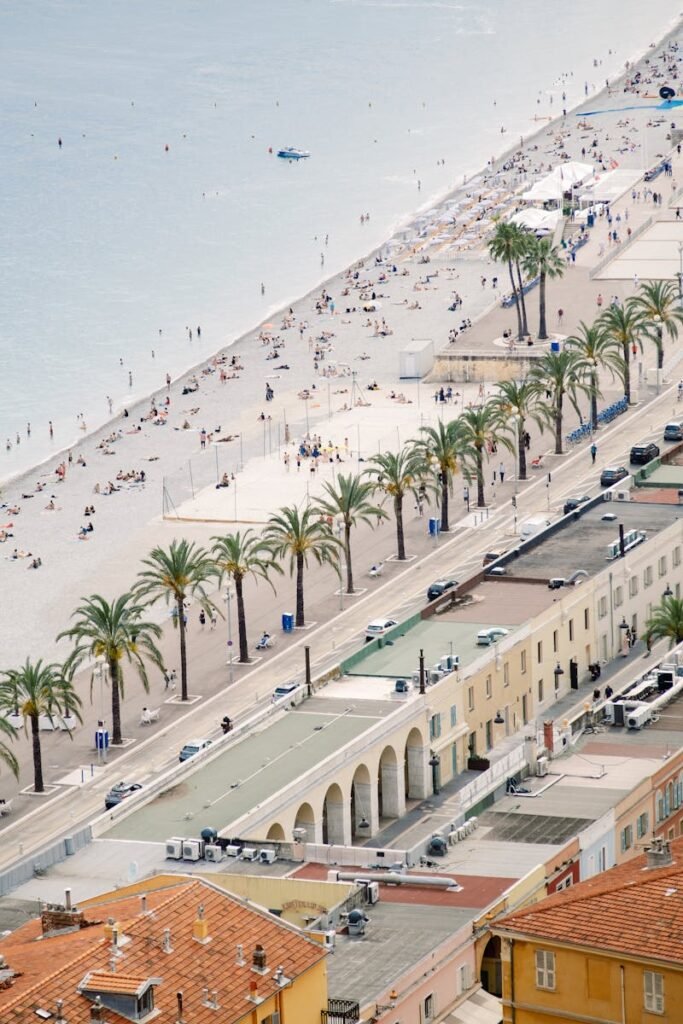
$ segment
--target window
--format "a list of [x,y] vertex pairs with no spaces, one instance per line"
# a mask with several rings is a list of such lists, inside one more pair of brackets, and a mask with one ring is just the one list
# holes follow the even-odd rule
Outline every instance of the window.
[[680,546],[676,546],[673,550],[672,555],[672,564],[675,568],[681,564],[681,550]]
[[435,998],[433,994],[429,994],[424,1000],[422,1008],[422,1018],[424,1022],[430,1021],[435,1017]]
[[620,585],[615,588],[614,593],[614,607],[620,607],[623,603],[623,587]]
[[543,649],[542,640],[537,643],[537,663],[541,664],[543,659]]
[[468,691],[468,710],[473,711],[474,709],[474,688],[469,686]]
[[621,851],[625,852],[633,846],[633,825],[628,825],[621,831]]
[[647,834],[649,825],[649,816],[647,812],[640,814],[637,820],[637,825],[636,830],[638,840],[642,838]]
[[459,971],[460,987],[460,992],[463,993],[467,991],[471,986],[471,973],[469,965],[465,964],[460,966]]
[[665,554],[659,558],[658,563],[658,574],[660,578],[667,574],[667,560]]
[[520,668],[521,674],[525,674],[527,669],[527,662],[526,651],[522,649],[520,656]]
[[553,634],[553,652],[557,654],[558,648],[558,631],[554,629]]
[[543,680],[539,678],[538,683],[538,702],[542,704],[544,697],[544,689]]
[[505,687],[509,686],[509,665],[506,661],[503,667],[503,681]]
[[545,950],[537,950],[535,954],[536,976],[536,987],[544,989],[554,990],[555,986],[555,953]]
[[435,713],[430,720],[430,738],[435,739],[439,738],[441,734],[441,717],[440,713]]
[[585,607],[584,612],[584,629],[588,631],[590,624],[590,616],[589,609]]
[[491,750],[493,745],[492,720],[488,719],[485,724],[485,747],[487,751]]
[[607,866],[607,849],[605,846],[601,846],[598,852],[598,858],[597,867],[599,872],[605,871]]
[[485,685],[485,689],[486,699],[491,698],[492,694],[492,678],[490,674],[486,676]]
[[651,565],[645,568],[643,575],[643,579],[644,587],[648,587],[652,585],[653,579],[653,570]]
[[574,640],[574,624],[573,619],[569,619],[568,628],[569,640],[570,642]]
[[605,617],[607,613],[607,600],[606,596],[602,596],[599,600],[598,605],[598,618],[600,619]]
[[644,971],[643,976],[644,1002],[644,1009],[651,1012],[660,1013],[664,1013],[664,976],[658,972],[648,971]]
[[452,705],[450,709],[450,722],[451,728],[455,727],[457,723],[457,709],[456,705]]
[[638,576],[632,576],[629,582],[629,597],[635,597],[638,593]]
[[666,817],[666,813],[664,797],[658,791],[657,796],[657,821],[660,822]]

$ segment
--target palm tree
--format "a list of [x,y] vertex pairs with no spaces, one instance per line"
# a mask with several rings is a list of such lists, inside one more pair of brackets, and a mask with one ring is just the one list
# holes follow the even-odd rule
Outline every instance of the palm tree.
[[631,305],[643,315],[646,327],[645,334],[656,345],[658,357],[658,368],[662,370],[664,357],[663,334],[665,332],[672,341],[678,338],[679,327],[683,322],[683,310],[680,305],[681,299],[678,290],[673,282],[653,281],[641,285],[638,294],[630,300]]
[[531,419],[542,432],[550,422],[547,408],[542,404],[537,390],[528,379],[520,381],[509,380],[497,382],[496,387],[499,392],[490,399],[490,403],[497,412],[501,419],[505,419],[513,425],[516,438],[518,462],[518,475],[520,480],[527,480],[526,449],[525,440],[527,420]]
[[564,400],[568,398],[577,415],[581,417],[578,401],[578,393],[590,394],[590,386],[580,376],[578,355],[569,348],[565,348],[560,352],[547,352],[533,365],[528,378],[552,418],[555,441],[555,454],[562,455]]
[[249,576],[265,579],[273,586],[268,574],[272,570],[282,573],[280,565],[273,560],[271,552],[264,540],[256,535],[253,530],[249,529],[242,533],[238,532],[221,537],[214,537],[212,552],[221,576],[227,576],[234,581],[236,594],[239,643],[239,661],[246,664],[249,660],[243,587],[245,578]]
[[62,723],[65,716],[75,717],[82,721],[79,709],[81,702],[62,666],[55,663],[44,664],[40,659],[33,664],[28,658],[20,669],[4,671],[0,689],[0,709],[6,711],[17,711],[23,717],[25,732],[30,721],[34,774],[34,792],[43,793],[45,789],[43,777],[39,719],[43,714],[53,722],[55,717]]
[[139,573],[139,580],[135,588],[137,594],[141,599],[153,602],[162,598],[168,603],[173,602],[173,623],[179,628],[181,671],[181,701],[188,701],[187,646],[185,604],[188,598],[195,597],[202,609],[209,614],[215,609],[205,590],[205,584],[219,574],[216,564],[205,550],[186,540],[172,541],[168,550],[156,547],[142,563],[147,568]]
[[[73,612],[74,625],[58,634],[57,640],[64,638],[74,641],[75,646],[65,663],[65,670],[71,679],[78,666],[92,659],[103,659],[107,667],[111,689],[112,727],[112,744],[117,745],[122,743],[120,702],[124,695],[123,659],[135,666],[145,691],[150,690],[145,659],[149,660],[163,672],[163,658],[155,643],[163,632],[158,624],[143,619],[144,606],[139,604],[133,592],[126,592],[110,603],[100,595],[93,595]],[[94,667],[91,676],[91,691],[94,680]]]
[[381,519],[389,518],[382,508],[372,504],[370,499],[375,489],[371,481],[364,481],[360,475],[350,475],[337,474],[336,483],[325,482],[323,489],[327,496],[316,500],[316,511],[327,517],[340,518],[343,525],[343,545],[346,564],[347,583],[346,588],[348,594],[354,593],[350,538],[352,529],[360,522],[375,526]]
[[340,544],[326,524],[318,518],[318,513],[309,505],[301,512],[295,505],[282,508],[269,518],[263,537],[270,548],[274,558],[288,558],[290,575],[296,572],[296,627],[305,626],[304,605],[304,571],[310,555],[320,564],[328,563],[336,566]]
[[[517,317],[518,329],[518,340],[522,341],[527,332],[526,313],[519,263],[527,243],[526,234],[518,225],[501,220],[497,220],[495,231],[488,245],[488,250],[491,257],[495,261],[507,264]],[[519,287],[515,280],[514,270],[517,269]]]
[[612,305],[601,313],[596,323],[606,335],[619,345],[622,354],[624,366],[624,373],[623,378],[625,396],[630,405],[631,399],[631,386],[630,363],[631,353],[635,354],[638,346],[642,349],[642,338],[646,332],[646,324],[642,311],[627,301],[625,305]]
[[522,258],[522,267],[529,278],[539,277],[539,323],[538,340],[547,340],[546,309],[546,285],[547,279],[554,279],[562,277],[565,271],[565,264],[560,255],[558,248],[554,247],[550,238],[544,238],[538,239],[534,234],[528,234],[526,248]]
[[[18,760],[5,742],[0,741],[0,759],[10,770],[17,779],[19,772]],[[13,741],[18,736],[15,728],[5,717],[0,715],[0,733]],[[15,711],[13,706],[12,711]]]
[[480,508],[485,506],[484,475],[484,459],[490,446],[500,443],[514,453],[514,444],[504,433],[506,426],[497,407],[490,402],[479,407],[467,409],[458,417],[461,458],[464,473],[469,482],[475,476],[477,484],[477,504]]
[[405,560],[406,556],[403,517],[403,503],[406,495],[411,492],[417,500],[422,500],[416,491],[420,475],[421,460],[414,448],[406,446],[396,453],[389,452],[376,455],[369,460],[373,464],[365,471],[373,480],[373,489],[384,493],[392,499],[396,523],[397,543],[397,560]]
[[683,600],[673,596],[665,596],[659,606],[655,608],[647,622],[644,638],[649,645],[654,641],[668,637],[670,649],[683,641]]
[[460,444],[457,420],[445,424],[441,419],[436,427],[420,427],[421,436],[412,442],[412,449],[417,455],[420,475],[432,478],[436,470],[441,502],[441,532],[449,531],[449,515],[448,500],[452,485],[453,476],[457,470],[460,451]]
[[606,334],[599,320],[588,326],[582,321],[576,334],[567,339],[566,346],[578,356],[577,368],[579,373],[590,383],[590,414],[592,429],[598,430],[598,412],[597,403],[600,393],[598,376],[600,367],[608,368],[613,378],[616,376],[623,381],[624,373],[624,362],[618,345],[612,336]]

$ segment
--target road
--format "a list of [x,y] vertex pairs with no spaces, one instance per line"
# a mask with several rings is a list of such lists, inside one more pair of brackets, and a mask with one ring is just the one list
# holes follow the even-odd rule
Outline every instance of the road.
[[[435,541],[427,536],[426,521],[415,516],[407,524],[407,551],[419,557],[406,563],[386,561],[396,546],[393,520],[373,530],[359,527],[353,537],[358,596],[340,596],[337,577],[329,567],[310,567],[306,579],[308,628],[287,636],[275,627],[294,590],[287,577],[277,580],[277,594],[265,583],[246,585],[250,635],[255,639],[264,628],[277,635],[276,647],[248,666],[233,664],[232,673],[226,662],[227,623],[221,619],[216,630],[200,629],[194,609],[190,609],[190,693],[198,699],[189,706],[164,699],[163,684],[155,680],[153,695],[147,696],[130,672],[126,681],[123,722],[127,745],[109,754],[109,762],[83,785],[61,784],[45,796],[22,794],[5,772],[2,781],[3,796],[16,798],[13,814],[0,820],[0,867],[5,867],[21,855],[78,826],[102,811],[104,793],[122,777],[148,782],[177,762],[178,751],[188,739],[199,736],[220,737],[219,721],[225,713],[238,723],[257,708],[269,705],[273,688],[283,681],[303,677],[304,647],[310,646],[314,677],[334,666],[361,641],[366,622],[383,614],[403,619],[424,605],[426,588],[435,579],[448,574],[461,579],[481,565],[483,552],[511,546],[515,537],[515,516],[511,498],[517,492],[517,524],[533,514],[548,510],[560,515],[565,498],[573,493],[598,493],[600,468],[608,464],[627,464],[630,445],[650,438],[661,443],[664,423],[680,414],[674,384],[599,432],[597,464],[591,465],[589,442],[561,457],[547,456],[542,470],[532,472],[529,482],[507,481],[497,490],[497,503],[486,516],[473,510],[469,515],[455,493],[452,531]],[[107,717],[107,692],[95,685],[93,704],[87,700],[89,682],[82,681],[84,724],[70,743],[64,733],[42,733],[46,783],[54,785],[82,767],[86,768],[96,759],[92,747],[96,718]],[[23,739],[15,745],[22,767],[21,783],[25,788],[32,776],[29,743]],[[167,629],[161,645],[169,667],[177,663],[177,634]],[[160,722],[149,727],[138,725],[142,706],[161,707]],[[367,566],[384,559],[385,569],[381,579],[369,579]]]

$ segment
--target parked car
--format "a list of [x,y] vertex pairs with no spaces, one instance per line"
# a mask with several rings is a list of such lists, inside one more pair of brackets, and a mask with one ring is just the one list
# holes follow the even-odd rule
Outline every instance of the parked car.
[[509,631],[503,627],[489,627],[478,632],[477,637],[477,645],[482,646],[488,646],[496,642],[505,636],[507,636]]
[[113,786],[111,790],[105,795],[105,808],[110,809],[116,806],[124,800],[141,790],[142,785],[138,783],[121,781]]
[[275,689],[272,696],[272,701],[276,702],[286,697],[298,688],[298,684],[295,682],[289,682],[291,683],[282,684]]
[[678,441],[683,440],[683,420],[678,421],[672,421],[666,424],[663,437],[667,441]]
[[506,553],[504,550],[498,552],[492,551],[485,553],[483,557],[483,566],[486,566],[502,557]]
[[660,450],[658,446],[652,442],[632,446],[630,453],[630,463],[640,465],[646,464],[659,456]]
[[590,500],[590,496],[585,494],[580,496],[572,496],[566,499],[563,509],[563,514],[566,515],[580,507],[583,504]]
[[179,761],[183,762],[194,756],[209,747],[212,741],[209,739],[196,739],[188,742],[181,750],[179,756]]
[[628,471],[624,466],[613,466],[604,468],[600,476],[600,486],[605,487],[609,487],[630,475]]
[[457,586],[459,581],[454,579],[441,579],[432,583],[427,590],[427,600],[432,601],[447,591]]
[[381,618],[372,621],[366,626],[365,633],[366,641],[382,637],[392,628],[397,625],[397,621],[390,618]]

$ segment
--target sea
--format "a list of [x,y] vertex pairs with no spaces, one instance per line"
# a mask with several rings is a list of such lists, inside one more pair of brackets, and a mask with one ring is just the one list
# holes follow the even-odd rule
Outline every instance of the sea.
[[[142,397],[274,315],[275,311],[378,246],[521,136],[597,91],[671,27],[680,12],[672,0],[652,6],[634,0],[242,0],[3,0],[0,10],[1,161],[0,210],[0,481],[25,471],[121,412],[125,404]],[[286,145],[309,150],[311,158],[291,163],[274,155]]]

